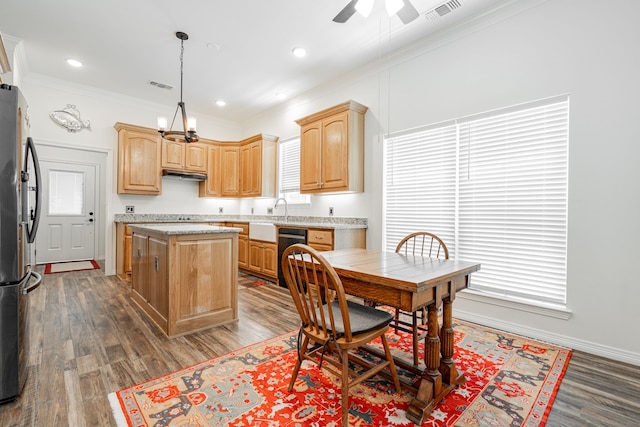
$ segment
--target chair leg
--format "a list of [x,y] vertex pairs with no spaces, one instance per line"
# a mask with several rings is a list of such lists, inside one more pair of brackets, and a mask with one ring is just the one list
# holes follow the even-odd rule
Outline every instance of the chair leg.
[[288,388],[289,393],[292,391],[297,378],[298,373],[303,359],[303,355],[305,355],[308,348],[309,339],[305,334],[303,342],[298,351],[298,355],[290,381]]
[[381,335],[381,339],[386,356],[389,363],[389,368],[392,375],[392,379],[393,379],[396,392],[400,392],[400,384],[395,365],[385,334]]
[[395,308],[394,325],[396,335],[397,334],[398,334],[399,327],[398,329],[399,324],[400,310],[399,308]]
[[348,426],[349,406],[348,398],[349,392],[349,381],[348,358],[348,350],[342,350],[342,410],[342,426]]

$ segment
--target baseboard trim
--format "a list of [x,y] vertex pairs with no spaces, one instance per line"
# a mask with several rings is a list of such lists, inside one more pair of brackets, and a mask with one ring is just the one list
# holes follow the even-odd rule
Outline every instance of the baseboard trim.
[[640,354],[575,338],[564,335],[552,333],[548,331],[528,327],[518,324],[507,322],[501,320],[464,311],[454,309],[453,314],[455,318],[510,332],[516,334],[537,339],[543,341],[611,359],[640,366]]

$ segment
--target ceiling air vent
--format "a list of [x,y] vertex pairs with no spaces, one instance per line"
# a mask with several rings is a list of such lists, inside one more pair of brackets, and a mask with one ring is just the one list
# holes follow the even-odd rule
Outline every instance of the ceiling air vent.
[[426,19],[430,21],[434,21],[440,18],[456,9],[460,8],[462,5],[462,0],[450,0],[426,12],[425,15]]
[[173,87],[169,85],[153,81],[149,81],[148,84],[162,89],[171,90],[173,89]]

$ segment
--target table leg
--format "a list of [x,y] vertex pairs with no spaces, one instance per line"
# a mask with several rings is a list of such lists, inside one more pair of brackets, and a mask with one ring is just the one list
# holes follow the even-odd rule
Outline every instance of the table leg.
[[452,319],[452,308],[453,304],[451,300],[447,298],[443,303],[443,324],[440,332],[441,346],[441,353],[442,357],[440,363],[439,369],[445,383],[454,386],[462,383],[465,381],[464,374],[458,372],[453,358],[454,350],[454,331]]
[[422,374],[421,382],[416,396],[410,404],[407,413],[407,418],[417,424],[421,424],[428,415],[445,394],[442,385],[442,376],[439,370],[440,364],[440,339],[438,333],[439,329],[438,316],[438,308],[435,303],[428,306],[428,330],[425,345],[425,354],[424,359],[426,367]]

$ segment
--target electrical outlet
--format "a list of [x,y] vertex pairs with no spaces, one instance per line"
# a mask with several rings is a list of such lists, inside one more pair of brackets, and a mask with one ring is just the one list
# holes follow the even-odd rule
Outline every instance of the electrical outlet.
[[254,214],[254,209],[252,206],[251,210],[251,214]]
[[329,207],[329,215],[332,216],[333,216],[334,212],[334,207]]
[[135,213],[135,206],[126,206],[126,213]]
[[267,208],[267,214],[273,214],[273,208]]
[[219,207],[219,214],[223,214],[223,207]]

